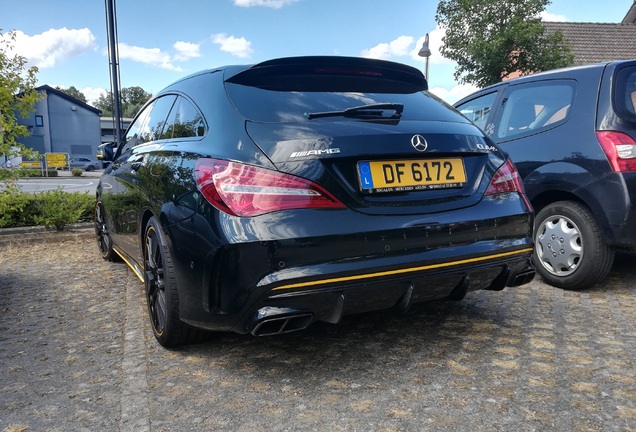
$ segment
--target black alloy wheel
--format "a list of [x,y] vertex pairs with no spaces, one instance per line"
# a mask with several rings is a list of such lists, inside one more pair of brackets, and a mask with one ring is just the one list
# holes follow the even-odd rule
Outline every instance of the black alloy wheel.
[[179,315],[179,300],[174,268],[170,252],[156,217],[152,217],[148,222],[144,237],[144,254],[145,272],[144,279],[149,315],[155,337],[160,344],[165,347],[172,347],[197,342],[202,332],[181,321]]
[[95,216],[94,220],[95,226],[95,231],[98,245],[102,258],[109,261],[117,261],[118,255],[114,252],[112,242],[105,219],[105,215],[103,205],[99,200],[95,207]]

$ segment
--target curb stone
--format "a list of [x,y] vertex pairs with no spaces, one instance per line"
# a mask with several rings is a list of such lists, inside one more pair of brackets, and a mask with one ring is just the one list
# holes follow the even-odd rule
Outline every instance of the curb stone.
[[13,244],[27,242],[33,243],[36,242],[53,242],[69,240],[76,240],[80,238],[95,236],[94,225],[91,221],[86,223],[70,224],[60,231],[55,229],[46,228],[45,226],[37,226],[13,228],[6,228],[0,229],[0,245],[7,244]]

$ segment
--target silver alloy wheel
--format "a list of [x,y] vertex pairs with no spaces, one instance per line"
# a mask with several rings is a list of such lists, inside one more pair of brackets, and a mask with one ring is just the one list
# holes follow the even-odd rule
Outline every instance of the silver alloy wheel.
[[556,276],[562,277],[570,275],[577,270],[582,259],[584,251],[582,238],[579,227],[570,219],[562,215],[553,215],[542,222],[537,231],[536,236],[536,247],[537,255],[543,267],[550,273]]

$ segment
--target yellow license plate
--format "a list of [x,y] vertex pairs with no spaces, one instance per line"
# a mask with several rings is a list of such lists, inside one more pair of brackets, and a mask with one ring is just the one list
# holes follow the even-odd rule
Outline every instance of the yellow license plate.
[[441,158],[439,159],[399,160],[385,161],[360,161],[357,165],[360,185],[363,190],[369,192],[384,192],[450,188],[458,188],[463,186],[466,182],[465,170],[462,158]]

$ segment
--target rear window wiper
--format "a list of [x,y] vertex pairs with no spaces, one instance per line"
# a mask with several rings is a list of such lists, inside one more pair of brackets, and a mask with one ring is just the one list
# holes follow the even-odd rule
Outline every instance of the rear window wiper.
[[344,110],[333,111],[312,113],[305,113],[305,115],[309,120],[317,118],[343,116],[341,117],[356,118],[367,118],[372,119],[383,118],[384,110],[390,110],[394,112],[392,116],[387,118],[392,119],[396,119],[401,117],[404,106],[398,103],[378,103],[348,108]]

